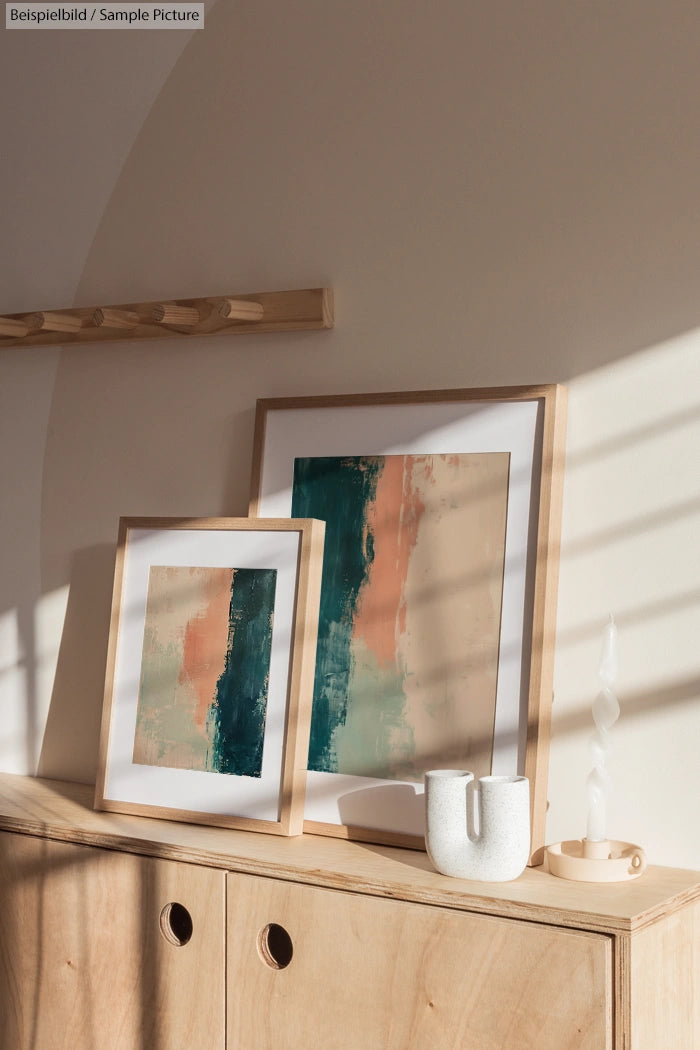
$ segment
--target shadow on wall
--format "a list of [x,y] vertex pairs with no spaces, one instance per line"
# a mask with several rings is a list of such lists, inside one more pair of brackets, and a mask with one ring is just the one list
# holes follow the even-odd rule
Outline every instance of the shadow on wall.
[[[115,549],[112,544],[99,544],[76,552],[73,559],[67,604],[51,698],[37,771],[38,776],[60,779],[71,768],[71,780],[93,783],[95,779],[102,710],[114,567]],[[683,678],[649,690],[638,690],[625,697],[625,719],[642,716],[655,709],[666,709],[694,702],[700,693],[700,681],[696,678]],[[678,609],[697,607],[698,591],[694,590],[668,601],[646,606],[623,616],[619,622],[629,628],[650,618],[657,618]],[[559,737],[588,730],[591,725],[590,706],[585,704],[555,718],[556,733]],[[27,748],[31,746],[38,731],[37,720],[31,717],[36,705],[36,673],[29,673],[26,680]],[[591,622],[560,632],[558,643],[564,646],[598,636],[599,624]],[[345,824],[360,823],[355,800],[348,794],[341,800],[341,818]],[[403,792],[396,788],[396,802],[400,809],[422,803],[410,788]],[[35,667],[36,660],[30,646],[31,634],[25,631],[26,658],[24,662],[28,672]],[[441,755],[430,759],[436,765],[459,764],[458,755]],[[475,741],[474,747],[491,746],[493,740]],[[513,740],[497,738],[496,744],[511,745]],[[450,668],[440,665],[440,678]],[[92,644],[85,646],[85,637],[92,639]],[[34,621],[27,615],[27,624]]]
[[[102,544],[76,551],[72,563],[68,601],[58,656],[55,678],[37,771],[38,776],[59,778],[67,767],[73,771],[72,779],[89,783],[95,779],[104,686],[115,554],[114,545]],[[94,643],[86,647],[83,641],[88,636]]]

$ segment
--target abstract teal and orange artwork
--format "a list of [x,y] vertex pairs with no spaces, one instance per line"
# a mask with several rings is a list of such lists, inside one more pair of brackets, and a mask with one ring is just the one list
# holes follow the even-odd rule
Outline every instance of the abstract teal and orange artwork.
[[261,777],[269,678],[276,573],[274,569],[165,566],[150,566],[133,756],[135,764]]
[[308,769],[392,780],[421,781],[425,770],[454,763],[482,775],[490,772],[496,704],[510,458],[506,451],[462,454],[388,455],[297,458],[294,466],[292,516],[324,519],[327,525]]

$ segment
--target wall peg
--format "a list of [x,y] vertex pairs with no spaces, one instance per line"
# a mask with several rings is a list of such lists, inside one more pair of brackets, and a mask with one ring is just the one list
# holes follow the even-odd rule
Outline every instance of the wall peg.
[[137,327],[139,323],[139,315],[134,311],[122,310],[106,307],[97,307],[93,314],[92,320],[95,326],[123,330],[130,330]]
[[246,300],[237,300],[226,298],[222,301],[219,311],[220,316],[228,320],[235,321],[258,321],[262,319],[264,315],[264,307],[258,302]]
[[152,313],[153,319],[156,323],[170,325],[179,325],[187,327],[191,327],[197,325],[201,319],[200,311],[195,307],[186,306],[182,306],[175,303],[162,303],[155,306]]
[[17,339],[21,339],[26,336],[29,330],[27,325],[24,321],[7,317],[0,317],[0,337],[5,337]]
[[82,327],[82,318],[62,311],[49,312],[45,311],[40,311],[28,315],[25,319],[29,332],[43,332],[73,334],[77,333]]

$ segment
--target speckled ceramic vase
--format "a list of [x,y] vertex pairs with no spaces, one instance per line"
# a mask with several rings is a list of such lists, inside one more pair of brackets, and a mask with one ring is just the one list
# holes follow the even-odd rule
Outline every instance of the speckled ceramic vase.
[[[530,839],[529,780],[521,776],[485,776],[476,782],[473,774],[467,771],[444,769],[428,771],[425,775],[426,824],[426,844],[428,855],[438,871],[445,875],[481,881],[501,882],[515,879],[524,871],[529,857]],[[475,804],[478,808],[478,831],[475,827]]]

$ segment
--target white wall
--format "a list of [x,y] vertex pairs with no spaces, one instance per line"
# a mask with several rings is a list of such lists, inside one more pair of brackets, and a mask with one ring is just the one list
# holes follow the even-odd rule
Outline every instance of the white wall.
[[557,650],[548,838],[579,837],[584,832],[587,743],[602,629],[611,611],[620,626],[620,720],[615,729],[610,834],[646,844],[653,862],[700,868],[697,808],[700,797],[700,557],[695,539],[700,511],[700,308],[695,279],[700,262],[698,113],[700,14],[686,4],[480,4],[303,0],[233,4],[208,5],[206,29],[196,32],[5,31],[0,34],[3,122],[11,147],[2,175],[0,311],[330,284],[336,289],[337,325],[332,332],[40,351],[4,351],[0,357],[3,510],[0,573],[0,768],[89,781],[94,777],[117,520],[125,514],[245,514],[255,399],[262,396],[558,381],[571,389]]

